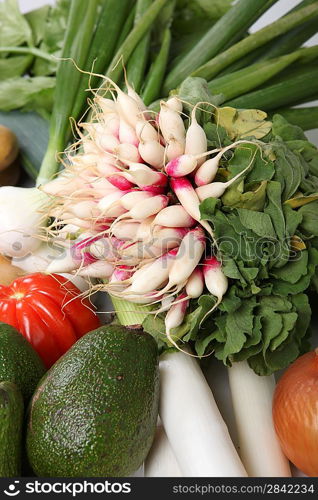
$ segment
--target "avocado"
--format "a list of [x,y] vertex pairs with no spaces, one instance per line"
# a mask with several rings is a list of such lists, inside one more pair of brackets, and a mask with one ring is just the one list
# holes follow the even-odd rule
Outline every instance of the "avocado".
[[26,403],[30,399],[40,379],[44,374],[46,370],[43,363],[37,353],[26,339],[12,326],[0,322],[0,381],[9,381],[15,383],[21,391]]
[[34,395],[29,408],[27,435],[27,451],[30,464],[37,475],[49,477],[120,477],[129,475],[142,464],[151,446],[156,428],[159,394],[158,353],[156,342],[150,335],[142,331],[130,329],[116,325],[106,325],[87,334],[74,344],[68,352],[61,357],[42,379]]
[[17,386],[10,382],[1,382],[0,385],[0,477],[16,477],[20,475],[21,469],[21,454],[22,428],[24,411],[23,398],[21,393]]

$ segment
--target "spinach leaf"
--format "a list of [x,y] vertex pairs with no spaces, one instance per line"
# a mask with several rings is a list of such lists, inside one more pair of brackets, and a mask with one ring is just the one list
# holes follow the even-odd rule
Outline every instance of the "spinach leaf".
[[277,239],[276,233],[270,216],[266,213],[255,211],[250,210],[243,208],[237,209],[237,211],[242,225],[251,230],[257,235],[265,238],[269,238],[275,240]]
[[301,227],[300,225],[302,231],[309,235],[318,236],[318,201],[314,201],[300,208],[298,212],[301,214],[302,218]]
[[282,202],[290,198],[294,195],[304,178],[305,174],[300,156],[297,152],[293,152],[281,141],[280,141],[273,144],[273,150],[276,156],[275,167],[275,173],[274,180],[279,182],[282,187],[282,196],[281,194]]
[[260,183],[253,183],[246,186],[246,189],[244,193],[244,182],[242,181],[231,186],[225,193],[222,198],[222,202],[224,206],[235,208],[242,208],[250,210],[261,211],[264,209],[265,201],[266,199],[267,181],[264,181]]

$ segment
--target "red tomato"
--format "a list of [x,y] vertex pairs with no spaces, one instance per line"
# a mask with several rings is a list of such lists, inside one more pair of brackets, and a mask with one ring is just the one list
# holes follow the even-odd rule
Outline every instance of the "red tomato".
[[60,357],[84,334],[100,326],[100,322],[97,316],[91,309],[88,301],[81,298],[79,289],[65,278],[59,275],[48,275],[37,273],[16,279],[8,286],[0,286],[0,321],[10,324],[20,331],[32,345],[48,368]]
[[283,450],[286,456],[301,470],[310,477],[318,477],[318,350],[308,353],[302,356],[291,365],[281,378],[278,383],[275,391],[273,403],[273,416],[275,428]]

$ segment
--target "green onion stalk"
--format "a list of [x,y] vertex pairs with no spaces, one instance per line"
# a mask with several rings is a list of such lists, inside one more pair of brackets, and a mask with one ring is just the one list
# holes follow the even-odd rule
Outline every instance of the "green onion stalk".
[[71,0],[71,4],[62,53],[62,59],[59,64],[56,78],[55,101],[50,122],[48,148],[42,163],[37,180],[37,186],[46,182],[54,176],[57,170],[57,153],[64,151],[66,143],[70,136],[70,126],[69,117],[71,116],[78,90],[81,77],[81,73],[70,63],[69,59],[73,60],[79,68],[84,67],[93,36],[93,32],[98,12],[99,0],[91,0],[88,2],[81,0]]
[[[58,67],[56,84],[54,105],[50,123],[48,148],[42,163],[37,180],[37,185],[43,184],[54,177],[58,169],[57,154],[65,150],[71,134],[70,117],[78,118],[85,104],[84,90],[89,82],[87,77],[78,69],[87,68],[88,72],[92,71],[95,59],[99,59],[95,64],[95,69],[105,73],[107,68],[101,68],[108,65],[107,77],[111,77],[114,82],[118,82],[123,70],[135,48],[150,29],[153,23],[168,0],[155,0],[143,14],[133,28],[114,55],[113,54],[115,44],[124,16],[127,12],[124,7],[129,7],[131,2],[127,0],[122,1],[118,12],[118,3],[113,0],[107,1],[98,19],[99,0],[92,0],[88,3],[84,0],[71,0],[71,6],[62,54],[62,59]],[[109,33],[107,19],[113,19],[113,13],[117,10],[114,23]],[[110,45],[107,50],[103,51],[103,44]],[[100,20],[95,30],[96,19]],[[70,59],[76,63],[77,68],[72,64]],[[80,24],[81,30],[77,29]]]
[[304,23],[310,19],[314,18],[318,19],[318,6],[317,3],[307,6],[280,19],[243,39],[225,51],[217,55],[196,70],[192,72],[192,76],[197,76],[210,80],[218,74],[229,65],[254,50],[282,34],[286,33],[293,28]]
[[304,131],[318,128],[318,106],[311,106],[313,107],[291,108],[285,108],[276,110],[275,112],[281,115],[291,124],[301,127]]

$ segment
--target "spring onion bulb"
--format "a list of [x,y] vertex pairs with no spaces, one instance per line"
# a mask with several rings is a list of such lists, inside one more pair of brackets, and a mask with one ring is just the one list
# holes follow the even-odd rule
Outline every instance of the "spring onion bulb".
[[41,244],[41,235],[44,234],[44,229],[47,217],[43,215],[43,212],[48,205],[48,196],[37,188],[25,188],[9,186],[0,187],[0,253],[12,257],[23,257],[35,251]]

